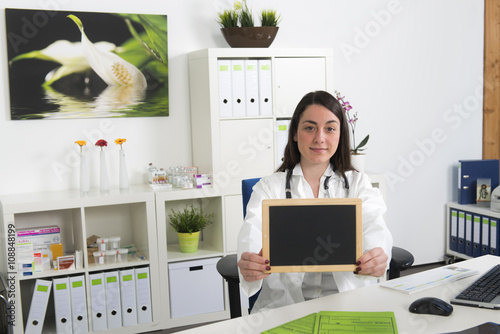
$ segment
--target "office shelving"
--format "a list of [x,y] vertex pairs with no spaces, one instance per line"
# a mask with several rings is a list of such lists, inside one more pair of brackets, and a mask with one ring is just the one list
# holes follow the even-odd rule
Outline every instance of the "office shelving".
[[[446,262],[452,263],[459,259],[470,259],[479,255],[489,254],[498,256],[499,236],[498,229],[500,226],[497,225],[500,220],[500,212],[491,211],[489,207],[482,207],[475,204],[469,204],[465,205],[454,202],[449,202],[446,206],[446,245],[445,254],[447,255]],[[479,249],[474,255],[474,243],[479,243],[479,248],[483,244],[487,245],[487,250]],[[454,235],[457,239],[457,249],[452,249],[451,243]],[[452,210],[457,213],[457,218],[454,224],[452,222]],[[479,221],[479,225],[474,226],[474,220],[475,216]],[[463,250],[458,250],[458,244],[461,240]],[[494,252],[490,248],[491,244],[496,245]],[[458,216],[461,212],[464,218],[460,221]],[[466,253],[466,247],[469,247],[470,252]],[[452,227],[457,232],[452,233]],[[485,243],[483,238],[489,239]],[[466,218],[470,214],[470,220]],[[466,244],[470,241],[470,245]]]
[[[126,193],[114,192],[104,196],[97,192],[92,192],[83,198],[78,191],[24,194],[0,197],[1,205],[1,237],[0,241],[2,252],[9,255],[0,260],[0,272],[8,279],[11,304],[11,313],[14,317],[14,333],[23,333],[31,302],[31,297],[36,279],[50,279],[64,276],[84,275],[86,284],[87,298],[87,310],[89,317],[89,328],[92,330],[90,300],[90,286],[89,275],[100,271],[117,270],[149,265],[152,302],[153,322],[109,331],[117,333],[133,333],[155,330],[160,322],[161,315],[159,291],[159,278],[154,193],[145,188],[139,187]],[[29,276],[18,275],[16,253],[16,230],[25,228],[49,226],[56,225],[61,228],[61,239],[65,254],[73,254],[77,250],[81,250],[83,255],[83,267],[75,270],[51,270]],[[134,244],[143,259],[139,259],[129,256],[131,261],[106,265],[96,265],[88,259],[86,237],[93,235],[106,236],[119,235],[123,245]],[[55,333],[54,303],[50,297],[44,325],[44,333]]]

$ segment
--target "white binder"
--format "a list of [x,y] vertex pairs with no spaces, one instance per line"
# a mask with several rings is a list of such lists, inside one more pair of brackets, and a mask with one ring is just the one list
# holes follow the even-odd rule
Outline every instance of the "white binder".
[[122,315],[122,322],[123,326],[130,326],[137,325],[137,306],[135,286],[135,273],[134,269],[129,269],[125,270],[119,270],[120,284],[121,299]]
[[246,111],[246,116],[257,116],[260,114],[259,107],[259,91],[258,68],[258,60],[245,60],[245,89]]
[[218,60],[218,66],[219,100],[219,113],[221,117],[232,117],[232,102],[231,91],[232,87],[231,80],[231,60]]
[[85,279],[83,274],[78,276],[70,277],[71,306],[73,333],[87,333],[89,330],[88,324],[87,305],[86,296]]
[[152,318],[152,304],[151,300],[150,277],[150,271],[148,266],[143,268],[135,268],[135,287],[137,302],[137,318],[139,324],[149,323],[153,321]]
[[25,334],[37,334],[42,333],[43,326],[48,302],[52,286],[52,281],[44,280],[40,279],[36,279],[35,285],[25,330]]
[[259,77],[259,101],[260,115],[267,116],[272,115],[272,82],[271,59],[263,59],[258,61]]
[[96,273],[94,274],[90,274],[90,287],[91,305],[92,327],[93,331],[107,330],[106,304],[105,287],[105,281],[103,273]]
[[72,323],[71,302],[70,285],[68,276],[61,278],[53,278],[53,287],[54,307],[55,311],[56,333],[72,333],[73,331]]
[[246,115],[245,106],[245,69],[244,71],[245,60],[235,59],[231,61],[231,71],[232,93],[232,117],[241,117]]
[[106,311],[107,325],[108,329],[117,328],[122,327],[121,301],[120,290],[120,283],[119,274],[117,270],[112,272],[104,272],[105,280],[106,302]]
[[288,142],[288,134],[289,130],[290,120],[277,120],[275,124],[276,128],[275,127],[276,134],[275,139],[276,137],[276,148],[277,146],[276,155],[276,166],[281,166],[282,162],[282,158],[284,157],[284,153],[286,146]]

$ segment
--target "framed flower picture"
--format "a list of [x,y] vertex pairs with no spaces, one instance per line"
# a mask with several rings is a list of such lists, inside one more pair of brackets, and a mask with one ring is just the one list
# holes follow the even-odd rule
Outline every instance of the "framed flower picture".
[[167,15],[106,13],[67,11],[52,11],[6,8],[5,13],[8,60],[11,115],[11,120],[42,119],[59,119],[113,117],[160,117],[169,115],[167,26]]

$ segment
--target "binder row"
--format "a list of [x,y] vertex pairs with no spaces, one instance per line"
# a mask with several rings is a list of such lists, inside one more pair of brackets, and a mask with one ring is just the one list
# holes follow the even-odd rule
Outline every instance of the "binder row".
[[[151,294],[150,285],[149,267],[135,268],[90,274],[90,288],[92,327],[93,331],[97,331],[152,322]],[[89,332],[85,278],[83,274],[76,276],[54,278],[50,280],[36,279],[35,287],[25,329],[25,334],[38,334],[42,332],[48,302],[51,290],[53,291],[56,328],[56,333],[82,333]]]
[[488,254],[500,256],[498,245],[500,236],[498,227],[499,219],[491,216],[454,208],[450,208],[449,216],[450,218],[450,233],[449,244],[450,250],[472,257],[476,257]]
[[272,95],[271,72],[271,59],[252,60],[234,59],[218,59],[219,102],[220,116],[225,117],[262,116],[272,116]]

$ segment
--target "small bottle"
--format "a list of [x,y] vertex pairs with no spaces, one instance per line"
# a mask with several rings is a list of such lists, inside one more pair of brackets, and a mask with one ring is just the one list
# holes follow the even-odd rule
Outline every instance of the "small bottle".
[[98,238],[96,242],[97,242],[98,247],[99,251],[104,251],[108,250],[108,246],[109,240],[108,238]]
[[154,174],[157,169],[158,168],[154,167],[152,163],[149,163],[148,172],[148,182],[149,184],[153,184],[154,182],[153,183],[154,178]]
[[119,249],[120,247],[120,245],[121,237],[117,236],[112,236],[114,237],[109,237],[109,249],[114,250]]

